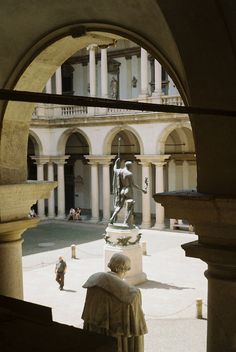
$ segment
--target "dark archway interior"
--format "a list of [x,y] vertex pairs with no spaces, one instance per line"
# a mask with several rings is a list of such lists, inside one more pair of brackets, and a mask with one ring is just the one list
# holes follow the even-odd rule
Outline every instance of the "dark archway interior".
[[71,207],[75,207],[75,201],[74,197],[75,191],[75,182],[76,182],[74,169],[76,161],[80,160],[83,164],[87,164],[87,161],[84,156],[89,154],[89,147],[87,142],[83,135],[78,132],[72,134],[68,137],[65,150],[65,154],[70,156],[65,166],[65,205],[67,213]]

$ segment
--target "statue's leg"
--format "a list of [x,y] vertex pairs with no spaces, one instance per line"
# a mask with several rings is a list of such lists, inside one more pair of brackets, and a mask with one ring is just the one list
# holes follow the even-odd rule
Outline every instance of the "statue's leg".
[[132,220],[134,205],[135,201],[130,199],[126,201],[127,206],[127,210],[125,219],[124,223],[128,225],[130,228],[133,224],[133,218]]
[[116,208],[112,215],[110,219],[110,223],[113,224],[117,217],[117,215],[119,212],[121,208],[120,207],[116,207]]
[[125,197],[122,197],[120,203],[120,205],[115,208],[115,210],[110,219],[110,223],[113,224],[116,219],[118,214],[122,208],[124,204],[125,199],[123,198]]

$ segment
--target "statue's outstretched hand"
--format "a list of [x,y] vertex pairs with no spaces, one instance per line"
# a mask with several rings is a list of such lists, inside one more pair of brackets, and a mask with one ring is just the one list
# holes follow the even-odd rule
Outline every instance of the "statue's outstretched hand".
[[143,190],[141,191],[145,194],[147,194],[147,190]]

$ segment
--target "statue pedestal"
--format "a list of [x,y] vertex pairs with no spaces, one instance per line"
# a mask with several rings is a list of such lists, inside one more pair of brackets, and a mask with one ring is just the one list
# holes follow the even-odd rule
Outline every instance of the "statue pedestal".
[[106,244],[104,248],[105,256],[105,271],[109,270],[107,266],[113,254],[117,253],[121,253],[129,257],[131,261],[131,270],[128,271],[125,277],[124,281],[132,285],[136,285],[144,282],[148,279],[142,269],[142,248],[139,243],[141,236],[140,230],[136,227],[132,228],[131,229],[121,224],[115,223],[116,224],[110,225],[106,228],[106,232],[105,237]]

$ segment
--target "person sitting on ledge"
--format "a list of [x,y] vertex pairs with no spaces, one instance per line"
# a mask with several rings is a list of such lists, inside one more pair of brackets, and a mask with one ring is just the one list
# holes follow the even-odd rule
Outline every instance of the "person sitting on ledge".
[[87,291],[82,317],[84,321],[84,329],[90,331],[115,337],[117,340],[117,348],[116,352],[144,352],[144,337],[143,335],[147,333],[147,329],[141,305],[141,293],[139,289],[126,283],[123,279],[127,271],[130,270],[130,259],[121,253],[117,253],[112,256],[107,266],[112,270],[106,273],[100,272],[94,274],[90,276],[83,286]]
[[75,214],[75,209],[74,208],[70,208],[68,217],[67,218],[68,222],[70,220],[74,220]]
[[74,220],[81,220],[81,209],[80,208],[77,208],[75,209]]

